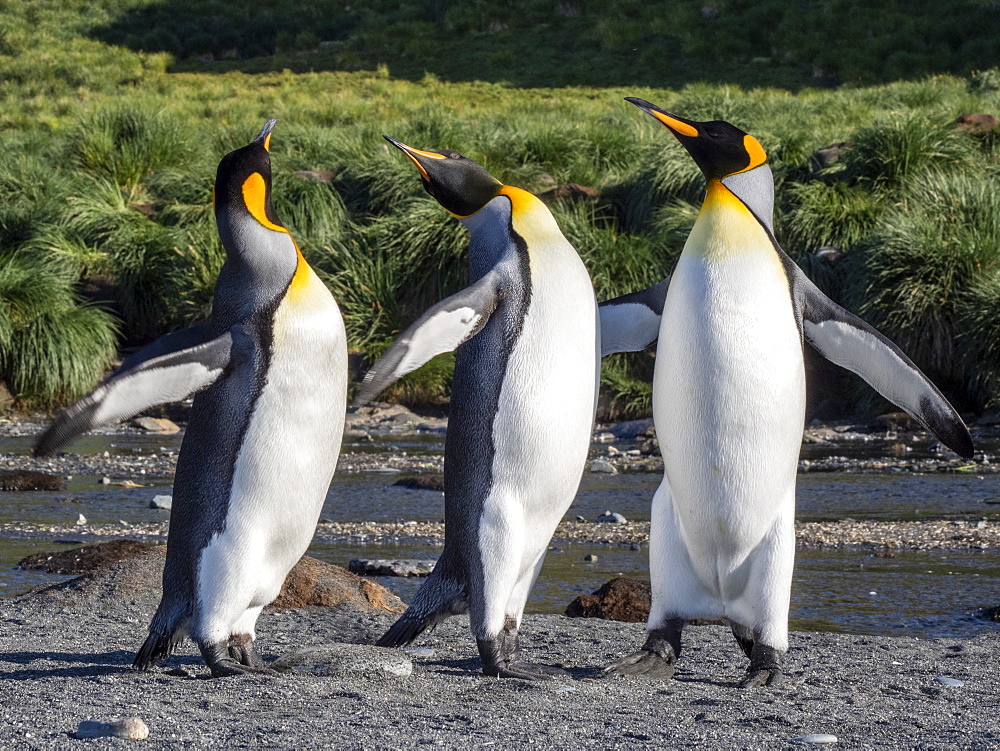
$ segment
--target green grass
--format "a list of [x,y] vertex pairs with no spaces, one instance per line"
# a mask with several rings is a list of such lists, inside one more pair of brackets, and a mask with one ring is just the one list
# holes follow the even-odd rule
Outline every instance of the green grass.
[[[931,4],[883,3],[868,52],[849,41],[874,23],[871,8],[849,12],[832,2],[797,5],[799,17],[774,5],[716,4],[712,19],[688,3],[588,2],[484,4],[373,4],[348,12],[343,4],[274,2],[252,7],[219,0],[179,4],[152,0],[0,2],[0,257],[12,282],[0,285],[0,374],[25,403],[47,404],[80,393],[108,363],[116,341],[138,344],[208,316],[214,280],[224,259],[210,209],[217,160],[249,140],[267,117],[280,118],[272,144],[275,208],[342,307],[351,346],[371,360],[430,304],[467,284],[466,232],[423,192],[413,164],[381,138],[383,132],[419,148],[453,148],[480,162],[502,181],[538,192],[572,181],[601,191],[595,203],[552,203],[551,211],[588,266],[600,299],[652,285],[669,272],[697,215],[704,189],[699,169],[665,129],[621,99],[638,95],[693,119],[727,119],[755,134],[769,153],[777,185],[776,232],[785,248],[826,292],[885,329],[967,409],[998,402],[1000,354],[998,283],[1000,133],[969,134],[950,125],[963,112],[1000,112],[1000,72],[992,65],[996,37],[985,32],[995,10],[973,2],[957,6],[933,28],[926,26]],[[604,375],[608,415],[635,416],[649,410],[649,355],[609,359]],[[440,358],[399,385],[394,397],[433,404],[447,395],[451,359]],[[839,163],[817,172],[813,151],[848,141]],[[96,286],[110,291],[101,307],[87,307],[81,293]],[[832,266],[814,255],[824,245],[837,246],[844,256]],[[47,283],[36,289],[23,280],[30,268]],[[829,88],[836,80],[883,84]],[[969,33],[948,37],[953,20]],[[901,33],[924,41],[904,46]],[[905,47],[922,59],[896,55]]]

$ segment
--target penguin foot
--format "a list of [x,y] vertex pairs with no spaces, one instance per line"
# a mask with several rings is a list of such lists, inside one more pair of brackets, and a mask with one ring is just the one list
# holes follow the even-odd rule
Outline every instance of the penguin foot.
[[244,666],[254,668],[263,669],[265,665],[264,661],[257,651],[255,641],[247,635],[231,636],[230,639],[228,649],[229,656]]
[[748,688],[778,685],[784,681],[784,675],[781,664],[782,653],[775,649],[755,642],[751,652],[751,661],[745,676],[740,682],[740,688]]
[[646,642],[641,649],[604,668],[601,674],[604,677],[615,675],[628,675],[667,680],[671,678],[675,671],[675,662],[680,653],[680,640],[683,621],[671,620],[664,627],[649,631]]
[[[205,661],[211,672],[213,678],[220,678],[251,674],[262,675],[279,675],[276,671],[266,668],[255,649],[251,647],[252,656],[247,654],[245,647],[252,645],[252,641],[245,645],[230,645],[229,640],[225,642],[199,644],[199,648]],[[234,651],[242,657],[251,662],[255,656],[260,665],[242,663],[240,657],[233,655]]]
[[549,680],[559,677],[569,677],[569,673],[563,669],[551,666],[523,662],[515,659],[519,651],[517,632],[516,628],[506,628],[495,638],[477,639],[477,644],[483,664],[483,675],[501,678],[518,678],[526,680]]

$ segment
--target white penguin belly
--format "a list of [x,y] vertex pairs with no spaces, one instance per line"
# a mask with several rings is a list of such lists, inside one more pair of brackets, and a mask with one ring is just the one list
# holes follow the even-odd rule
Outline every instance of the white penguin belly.
[[222,629],[246,609],[269,604],[277,595],[287,573],[305,551],[310,542],[337,463],[343,431],[346,402],[346,334],[338,307],[324,286],[313,274],[297,291],[290,290],[274,315],[272,355],[265,383],[256,404],[235,465],[225,528],[203,550],[198,573],[199,602],[205,618],[214,622],[203,627]]
[[566,244],[567,251],[547,251],[545,266],[533,262],[531,298],[520,335],[509,358],[493,427],[494,448],[491,490],[484,503],[480,526],[481,553],[486,570],[509,542],[518,545],[523,552],[517,578],[524,576],[538,563],[556,526],[575,496],[590,442],[598,377],[597,307],[590,278],[574,250]]
[[749,560],[781,521],[790,521],[794,513],[794,482],[804,414],[805,385],[800,336],[795,321],[787,280],[776,256],[762,258],[760,253],[734,253],[710,260],[699,254],[685,252],[679,261],[665,305],[654,382],[654,415],[677,529],[668,538],[682,541],[704,594],[724,604],[741,598],[754,567]]

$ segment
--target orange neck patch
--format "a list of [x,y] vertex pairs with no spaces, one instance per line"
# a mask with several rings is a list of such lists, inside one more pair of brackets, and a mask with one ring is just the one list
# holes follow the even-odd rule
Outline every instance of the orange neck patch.
[[242,186],[242,195],[244,203],[248,211],[262,226],[275,231],[289,233],[286,228],[272,222],[267,218],[265,209],[266,191],[266,184],[262,175],[254,171],[244,182]]
[[516,214],[529,209],[540,203],[540,199],[525,190],[516,187],[504,185],[499,190],[498,195],[503,195],[508,197],[512,205],[512,213]]

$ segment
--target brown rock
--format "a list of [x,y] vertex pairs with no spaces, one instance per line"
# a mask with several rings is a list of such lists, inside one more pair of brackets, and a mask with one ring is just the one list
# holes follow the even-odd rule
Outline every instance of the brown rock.
[[584,202],[595,201],[600,197],[600,193],[597,189],[573,183],[567,183],[556,187],[552,189],[539,194],[538,197],[544,200],[562,200],[574,202]]
[[121,539],[57,552],[34,554],[22,559],[16,567],[25,570],[41,570],[55,574],[84,574],[107,568],[120,561],[147,554],[156,544]]
[[148,432],[164,434],[177,434],[180,430],[179,426],[171,420],[164,418],[159,418],[145,416],[132,419],[132,424]]
[[404,477],[399,479],[392,485],[413,489],[423,490],[444,491],[444,475],[441,473],[427,473],[425,474]]
[[311,606],[334,606],[347,605],[363,610],[372,610],[399,613],[406,609],[405,604],[387,589],[375,583],[351,573],[340,567],[304,556],[289,573],[278,597],[269,607],[276,609],[290,609]]
[[[167,546],[124,540],[118,540],[59,553],[31,556],[19,565],[34,559],[44,560],[72,554],[80,559],[80,571],[87,571],[83,575],[63,583],[37,588],[23,596],[48,598],[66,607],[72,606],[100,612],[105,604],[127,602],[153,608],[161,595],[161,581]],[[354,575],[342,568],[310,557],[303,557],[289,573],[278,597],[272,604],[272,608],[287,609],[310,606],[347,606],[366,611],[402,612],[406,607],[402,601],[381,585]],[[68,566],[64,569],[46,569],[53,573],[77,573]]]
[[648,619],[651,602],[651,590],[649,581],[625,577],[617,577],[604,584],[594,593],[577,597],[566,609],[565,614],[570,617],[587,617],[628,622],[642,622]]
[[998,127],[998,118],[992,114],[984,113],[968,113],[962,115],[955,120],[953,124],[955,127],[966,131],[972,134],[982,134],[990,132]]
[[851,141],[842,141],[817,150],[811,155],[810,160],[813,170],[816,171],[830,167],[838,162],[845,152],[850,148]]
[[0,471],[0,491],[60,491],[65,490],[66,482],[64,477],[42,472],[27,470]]
[[910,431],[920,429],[920,425],[911,417],[906,412],[893,412],[877,416],[869,424],[871,429],[877,431],[899,431],[897,430]]

